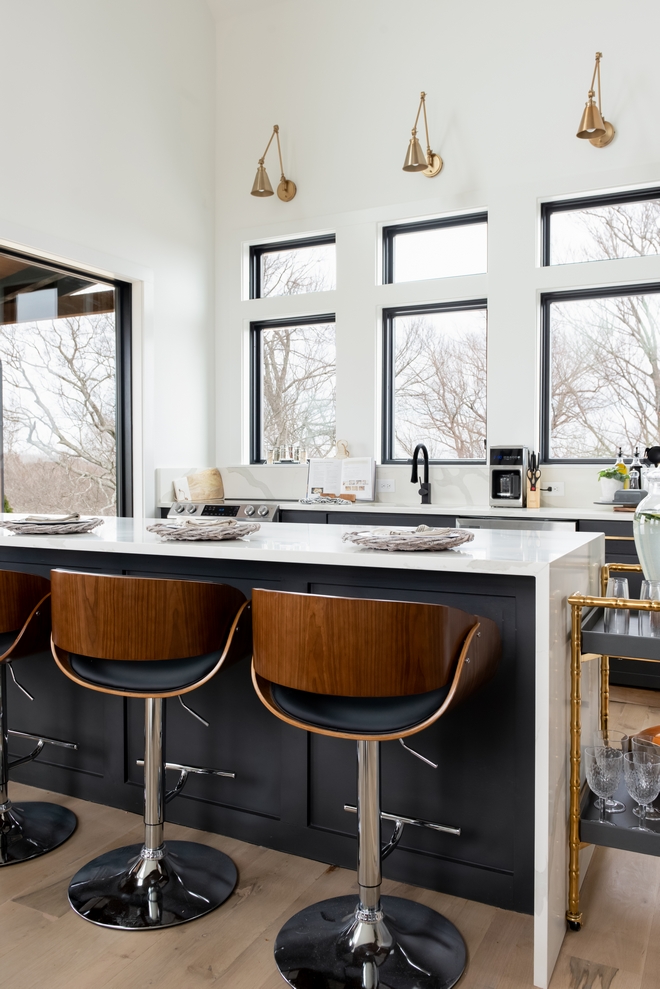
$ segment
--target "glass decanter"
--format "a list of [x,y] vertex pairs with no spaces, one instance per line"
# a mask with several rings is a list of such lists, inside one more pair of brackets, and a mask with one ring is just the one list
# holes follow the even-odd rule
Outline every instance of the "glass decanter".
[[634,515],[633,528],[636,549],[643,569],[644,575],[647,580],[660,580],[660,466],[646,472],[645,484],[648,489],[648,494],[637,507]]

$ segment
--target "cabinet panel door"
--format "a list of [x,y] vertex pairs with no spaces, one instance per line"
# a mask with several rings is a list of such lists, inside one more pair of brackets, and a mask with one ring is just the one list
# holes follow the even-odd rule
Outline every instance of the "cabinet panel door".
[[423,524],[433,527],[455,526],[456,516],[423,515],[396,513],[336,511],[328,513],[328,524],[353,525],[366,526],[370,525],[387,526],[410,526],[414,527]]
[[287,523],[312,524],[327,524],[327,513],[320,511],[306,511],[286,509],[280,509],[280,521]]

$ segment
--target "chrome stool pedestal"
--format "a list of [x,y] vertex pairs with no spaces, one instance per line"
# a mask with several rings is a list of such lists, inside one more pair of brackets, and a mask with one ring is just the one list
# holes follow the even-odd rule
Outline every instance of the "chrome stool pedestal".
[[[145,703],[145,784],[144,843],[115,849],[96,858],[81,868],[71,881],[68,892],[70,905],[81,917],[98,925],[118,929],[160,929],[193,920],[215,909],[231,895],[237,880],[237,870],[230,858],[212,847],[194,842],[174,841],[164,842],[165,766],[163,755],[164,709],[162,698],[146,698]],[[181,790],[176,786],[173,795]]]
[[279,932],[275,945],[275,962],[285,981],[297,989],[448,989],[460,979],[467,962],[466,946],[457,928],[439,913],[417,902],[396,897],[380,897],[381,869],[379,741],[358,741],[358,874],[359,896],[344,896],[315,903],[290,919]]
[[[26,734],[21,732],[9,732],[7,728],[6,705],[7,663],[0,664],[0,867],[26,861],[51,851],[68,839],[76,829],[77,819],[72,811],[55,803],[30,801],[13,804],[8,795],[9,769],[36,759],[46,743],[75,750],[76,744]],[[9,733],[34,739],[39,743],[31,753],[10,763],[8,753],[8,737]]]

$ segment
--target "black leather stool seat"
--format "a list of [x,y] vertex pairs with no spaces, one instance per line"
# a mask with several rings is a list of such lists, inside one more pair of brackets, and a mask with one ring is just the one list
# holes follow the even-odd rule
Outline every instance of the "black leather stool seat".
[[139,661],[127,660],[110,660],[69,653],[70,665],[74,672],[91,684],[130,691],[159,693],[182,689],[197,682],[210,672],[218,663],[221,653],[216,651],[207,654],[180,659]]
[[424,721],[440,708],[450,688],[449,684],[439,689],[425,693],[398,697],[381,697],[377,698],[325,695],[295,689],[272,683],[270,692],[276,704],[287,714],[316,727],[332,729],[354,733],[378,734],[407,729]]

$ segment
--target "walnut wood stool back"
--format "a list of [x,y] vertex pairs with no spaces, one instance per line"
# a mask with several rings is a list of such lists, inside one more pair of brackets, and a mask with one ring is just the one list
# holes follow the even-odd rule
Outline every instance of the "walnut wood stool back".
[[[42,577],[14,571],[0,571],[0,867],[25,861],[51,851],[70,837],[77,825],[76,816],[66,808],[54,803],[33,801],[13,804],[8,794],[8,775],[10,770],[36,758],[46,743],[76,749],[75,744],[7,729],[7,669],[16,685],[31,701],[32,696],[17,680],[12,663],[18,659],[26,660],[38,653],[48,651],[50,636],[50,582]],[[9,762],[8,735],[34,739],[38,745],[27,755]]]
[[400,838],[404,822],[399,819],[392,841],[381,851],[379,741],[403,739],[427,728],[494,675],[501,652],[499,632],[493,621],[440,605],[344,598],[255,590],[253,594],[253,682],[260,699],[271,712],[287,723],[312,732],[356,740],[358,779],[358,896],[344,896],[316,903],[292,917],[281,929],[275,942],[275,961],[285,981],[298,989],[375,989],[378,985],[405,989],[448,989],[462,976],[466,963],[466,948],[460,933],[446,918],[418,902],[380,895],[382,855],[391,852]]
[[[193,920],[216,908],[231,894],[238,876],[233,862],[220,851],[198,842],[164,841],[164,808],[166,800],[179,793],[190,771],[233,777],[232,773],[164,762],[164,699],[190,692],[212,678],[225,664],[249,653],[249,609],[243,593],[230,586],[208,582],[99,575],[52,570],[52,650],[56,663],[69,678],[83,687],[111,694],[145,699],[144,812],[144,842],[107,852],[81,868],[69,885],[69,900],[74,910],[87,920],[102,926],[125,929],[163,928]],[[179,769],[180,780],[168,795],[165,791],[166,768]]]

